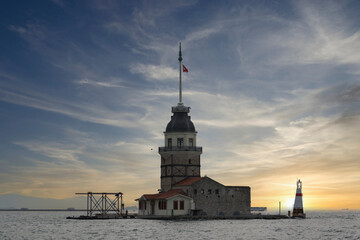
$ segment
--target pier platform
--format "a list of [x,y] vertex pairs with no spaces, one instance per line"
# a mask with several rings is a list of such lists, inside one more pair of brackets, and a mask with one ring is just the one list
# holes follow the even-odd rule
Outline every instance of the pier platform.
[[131,219],[136,218],[136,214],[121,215],[115,214],[97,214],[93,216],[89,216],[83,215],[77,217],[75,216],[70,217],[70,216],[65,219],[83,220],[100,220],[117,219]]
[[262,219],[268,220],[285,219],[289,219],[291,218],[286,215],[268,215],[254,214],[250,214],[248,215],[241,215],[228,217],[216,216],[158,216],[150,215],[142,216],[138,216],[135,218],[142,219],[165,220],[226,220],[237,219],[241,220]]
[[241,215],[229,217],[213,216],[157,216],[151,215],[141,216],[134,214],[122,215],[112,214],[108,214],[104,215],[102,214],[98,214],[94,216],[84,216],[74,217],[76,216],[71,217],[67,217],[67,219],[84,220],[95,220],[118,219],[132,219],[136,218],[138,219],[161,220],[227,220],[232,219],[245,220],[260,219],[269,220],[288,219],[292,219],[286,215],[265,215],[257,214]]

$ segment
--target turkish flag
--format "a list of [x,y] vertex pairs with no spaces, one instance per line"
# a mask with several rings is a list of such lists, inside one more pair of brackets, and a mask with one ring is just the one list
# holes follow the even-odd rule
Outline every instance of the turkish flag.
[[183,72],[188,72],[188,70],[183,64]]

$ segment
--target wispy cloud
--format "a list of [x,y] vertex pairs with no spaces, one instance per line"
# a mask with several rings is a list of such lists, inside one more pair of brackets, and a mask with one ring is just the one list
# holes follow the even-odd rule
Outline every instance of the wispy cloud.
[[37,40],[41,40],[45,38],[44,29],[44,28],[37,24],[32,24],[28,23],[30,24],[26,24],[26,26],[17,26],[11,25],[10,24],[9,29],[17,33],[22,37],[29,41]]
[[205,28],[201,28],[200,30],[194,31],[188,34],[185,38],[184,43],[186,44],[190,44],[191,42],[195,42],[201,40],[203,40],[212,35],[219,32],[222,28],[223,27],[219,24],[215,24],[217,25],[211,27]]
[[131,65],[130,69],[132,73],[139,73],[143,75],[147,80],[158,80],[162,81],[169,80],[173,80],[177,78],[178,76],[178,71],[170,67],[165,66],[149,65],[142,64],[138,63],[138,64]]
[[[56,198],[72,197],[75,192],[84,191],[121,191],[126,192],[126,196],[125,200],[127,204],[132,204],[133,200],[138,197],[138,186],[141,185],[144,192],[148,188],[156,188],[157,183],[150,181],[156,177],[157,165],[149,166],[149,164],[156,154],[156,148],[154,152],[146,141],[136,140],[136,142],[127,142],[123,141],[102,143],[93,135],[73,129],[63,129],[63,135],[58,137],[62,140],[43,141],[43,140],[32,139],[20,142],[15,142],[15,144],[42,156],[37,159],[33,157],[28,157],[28,166],[10,166],[5,161],[3,164],[8,170],[4,173],[0,173],[0,179],[13,178],[12,183],[3,184],[2,180],[0,185],[3,193],[20,193],[26,195],[40,195],[44,197],[53,197],[55,193]],[[152,171],[142,171],[145,168]],[[50,157],[53,161],[46,159]]]
[[81,154],[82,152],[81,148],[76,146],[66,146],[65,144],[55,143],[51,143],[36,141],[32,141],[28,142],[15,142],[15,144],[22,146],[26,148],[31,151],[38,152],[48,157],[62,160],[67,161],[78,161],[78,159],[77,155]]
[[[315,3],[305,2],[299,2],[294,5],[301,18],[289,21],[283,18],[279,29],[270,33],[258,42],[267,48],[266,52],[271,54],[272,58],[267,60],[268,64],[275,65],[312,64],[324,63],[335,64],[358,64],[360,59],[360,52],[353,49],[359,49],[360,45],[360,31],[351,29],[349,21],[344,18],[341,13],[341,7],[336,11],[331,10],[334,4],[331,1],[325,8]],[[276,52],[271,50],[276,48]]]
[[74,82],[80,85],[88,85],[102,87],[110,87],[108,88],[117,87],[124,87],[117,83],[113,82],[97,81],[88,79],[89,78],[85,78]]
[[111,111],[107,113],[105,109],[92,104],[86,103],[83,104],[79,103],[75,103],[70,100],[58,99],[55,97],[44,94],[39,93],[31,92],[22,93],[4,90],[0,89],[1,96],[0,99],[3,101],[21,105],[29,107],[62,114],[78,119],[85,121],[103,124],[108,125],[128,127],[137,127],[136,123],[132,119],[137,113],[122,114],[113,112]]

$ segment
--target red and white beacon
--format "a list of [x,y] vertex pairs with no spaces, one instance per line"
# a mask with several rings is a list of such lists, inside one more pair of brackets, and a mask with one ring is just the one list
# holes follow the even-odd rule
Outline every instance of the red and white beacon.
[[293,217],[305,218],[306,216],[303,209],[302,190],[302,183],[299,178],[299,180],[297,182],[297,186],[295,200],[293,211]]

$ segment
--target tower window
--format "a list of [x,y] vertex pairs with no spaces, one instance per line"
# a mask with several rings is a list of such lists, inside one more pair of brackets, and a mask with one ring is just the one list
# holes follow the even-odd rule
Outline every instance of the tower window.
[[193,142],[193,138],[189,138],[189,146],[192,147],[194,146]]
[[189,159],[189,164],[191,164],[191,159]]
[[168,141],[168,147],[172,147],[172,138],[169,138]]
[[182,138],[177,138],[177,147],[181,147],[179,148],[183,147],[184,143],[184,139]]

